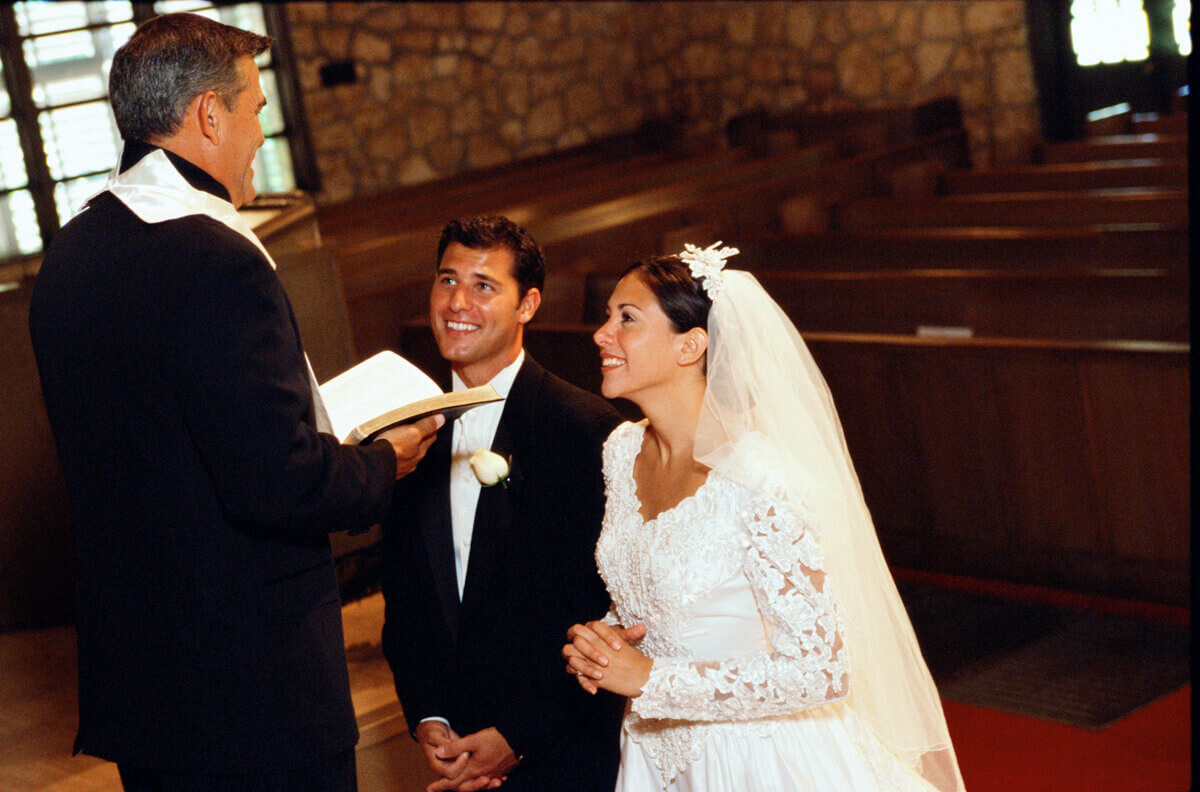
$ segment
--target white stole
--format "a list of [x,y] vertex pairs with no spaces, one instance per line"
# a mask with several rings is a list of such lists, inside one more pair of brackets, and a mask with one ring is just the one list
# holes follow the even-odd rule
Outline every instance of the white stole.
[[[249,224],[230,202],[191,186],[161,149],[156,149],[124,172],[119,172],[119,163],[110,176],[104,189],[108,191],[144,222],[153,224],[195,215],[203,215],[213,218],[253,243],[266,259],[272,269],[277,268],[274,261]],[[332,427],[312,368],[305,353],[305,362],[319,431],[332,433]]]

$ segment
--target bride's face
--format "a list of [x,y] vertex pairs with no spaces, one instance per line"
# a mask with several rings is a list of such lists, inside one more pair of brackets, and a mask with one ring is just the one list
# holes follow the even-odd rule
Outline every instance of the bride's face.
[[599,348],[602,372],[602,394],[608,398],[627,398],[636,403],[647,395],[669,389],[680,369],[678,362],[685,335],[676,332],[654,294],[635,272],[621,279],[607,303],[607,320],[594,334],[593,338]]

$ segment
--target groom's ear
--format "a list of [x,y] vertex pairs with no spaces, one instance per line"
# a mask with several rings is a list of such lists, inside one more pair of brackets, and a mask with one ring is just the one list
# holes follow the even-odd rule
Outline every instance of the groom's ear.
[[689,330],[685,333],[680,349],[678,360],[680,365],[687,366],[693,365],[698,362],[702,362],[705,358],[708,344],[708,335],[704,329],[697,327]]
[[522,324],[528,323],[533,317],[540,305],[541,297],[540,290],[535,287],[530,287],[522,298],[518,306],[518,322]]

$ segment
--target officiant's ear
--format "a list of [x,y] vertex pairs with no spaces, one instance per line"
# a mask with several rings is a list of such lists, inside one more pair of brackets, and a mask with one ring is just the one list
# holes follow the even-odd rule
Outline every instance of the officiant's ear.
[[708,334],[703,328],[695,327],[683,334],[683,341],[681,345],[678,360],[680,365],[689,366],[704,361],[708,344]]
[[201,135],[208,140],[211,145],[219,145],[220,141],[221,131],[219,124],[221,115],[216,112],[217,106],[221,101],[216,92],[209,90],[198,96],[193,107],[189,107],[189,111],[195,113]]
[[518,313],[517,320],[522,324],[529,322],[533,317],[540,305],[541,299],[540,290],[535,287],[530,287],[522,298],[518,308]]

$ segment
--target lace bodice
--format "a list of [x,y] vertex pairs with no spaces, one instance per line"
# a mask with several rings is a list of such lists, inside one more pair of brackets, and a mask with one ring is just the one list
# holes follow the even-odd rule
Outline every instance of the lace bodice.
[[655,662],[642,694],[633,699],[625,730],[651,753],[667,778],[695,756],[702,730],[737,724],[770,732],[771,719],[838,700],[848,695],[847,667],[831,588],[825,578],[819,546],[802,504],[796,504],[764,474],[763,486],[750,489],[712,472],[696,493],[648,522],[642,519],[632,470],[644,436],[644,425],[626,423],[613,432],[603,449],[607,507],[596,555],[599,568],[614,601],[614,619],[625,625],[645,623],[649,629],[639,648]]

